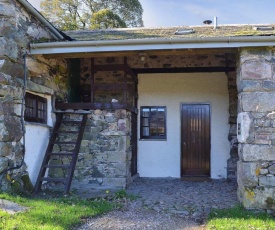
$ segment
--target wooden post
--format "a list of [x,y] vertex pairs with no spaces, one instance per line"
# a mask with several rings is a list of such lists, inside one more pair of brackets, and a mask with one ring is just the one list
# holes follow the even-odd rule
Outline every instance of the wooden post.
[[128,76],[127,69],[127,57],[124,57],[124,103],[127,104],[127,95],[128,91],[127,82],[127,74]]
[[94,85],[95,81],[94,76],[95,76],[94,65],[95,67],[94,62],[94,58],[91,58],[91,67],[90,72],[91,70],[90,74],[91,78],[91,103],[92,103],[96,102],[94,100]]

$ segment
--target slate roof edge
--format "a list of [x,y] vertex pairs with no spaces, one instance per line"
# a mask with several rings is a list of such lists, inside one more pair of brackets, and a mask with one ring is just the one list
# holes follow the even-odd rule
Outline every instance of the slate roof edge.
[[[146,30],[170,29],[189,28],[213,28],[215,27],[211,24],[212,25],[180,25],[176,26],[150,27],[136,27],[118,28],[101,29],[85,30],[70,30],[64,32],[86,32],[88,33],[92,31],[94,32],[119,31],[127,31]],[[272,23],[256,23],[251,24],[219,24],[218,27],[233,27],[256,26],[254,27],[261,26],[274,26],[274,24]]]
[[68,39],[69,41],[69,37],[67,35],[60,31],[56,28],[40,13],[26,0],[17,0],[20,4],[24,6],[26,10],[37,18],[44,26],[50,30],[50,31],[57,39],[61,40]]

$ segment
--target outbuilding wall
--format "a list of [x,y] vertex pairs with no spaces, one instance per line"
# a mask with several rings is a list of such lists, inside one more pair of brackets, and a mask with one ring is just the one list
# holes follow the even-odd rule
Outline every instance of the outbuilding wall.
[[[43,155],[45,151],[41,146],[48,141],[48,135],[44,134],[45,139],[36,144],[37,139],[34,140],[33,134],[39,134],[38,130],[43,129],[39,124],[33,123],[26,128],[26,146],[25,159],[29,159],[27,165],[24,160],[21,168],[13,170],[6,171],[7,169],[20,166],[24,155],[23,148],[23,123],[21,110],[22,104],[24,81],[24,71],[27,76],[26,89],[31,93],[39,93],[48,98],[49,112],[52,112],[52,106],[51,99],[58,98],[65,98],[66,92],[66,79],[65,77],[67,70],[66,62],[62,59],[48,60],[40,56],[33,57],[29,55],[29,45],[31,42],[44,41],[55,41],[56,39],[46,27],[23,7],[18,1],[10,0],[6,0],[0,2],[0,96],[0,173],[6,172],[2,178],[2,184],[1,189],[7,191],[16,190],[18,193],[18,188],[24,190],[29,183],[28,176],[28,166],[32,167],[36,167],[36,157],[42,157],[35,154],[40,148],[42,152],[38,153]],[[27,69],[24,68],[24,54],[26,57]],[[45,133],[49,133],[49,127],[42,126],[46,129]],[[31,180],[34,184],[34,178],[32,175]],[[31,150],[35,147],[35,151]],[[49,122],[50,126],[53,123]],[[36,131],[30,131],[31,129]]]
[[239,198],[246,208],[258,208],[275,210],[275,74],[274,69],[275,65],[274,58],[275,56],[273,48],[253,48],[249,49],[241,49],[238,76],[238,91],[239,95],[238,118],[238,128],[239,154],[240,159],[238,163],[238,192]]
[[230,145],[228,139],[229,126],[228,121],[229,115],[228,111],[229,105],[229,97],[227,89],[227,76],[223,73],[204,73],[183,74],[139,74],[139,84],[138,89],[139,95],[138,106],[166,106],[167,112],[167,140],[138,140],[138,171],[141,177],[180,177],[181,155],[181,134],[180,107],[181,103],[209,103],[211,107],[211,178],[227,178],[227,160],[230,156]]

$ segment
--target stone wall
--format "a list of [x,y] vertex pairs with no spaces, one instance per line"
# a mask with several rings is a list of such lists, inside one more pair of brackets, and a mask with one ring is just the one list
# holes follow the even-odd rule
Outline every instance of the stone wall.
[[257,48],[253,49],[241,49],[238,78],[239,106],[238,123],[239,156],[240,160],[238,163],[238,192],[239,198],[246,208],[257,208],[275,210],[275,120],[275,75],[274,69],[275,65],[274,58],[275,55],[272,49]]
[[[131,177],[131,148],[130,144],[131,136],[131,113],[124,110],[109,111],[105,110],[94,110],[89,113],[80,150],[72,184],[72,189],[81,187],[86,189],[86,191],[95,188],[125,188],[129,185]],[[61,169],[55,169],[50,171],[50,175],[53,177],[64,177],[66,172]],[[81,120],[81,114],[66,114],[66,120]],[[60,141],[68,141],[76,139],[74,134],[67,134],[61,137]],[[56,157],[52,164],[67,164],[68,159],[61,158]],[[67,127],[63,126],[62,129],[68,131],[68,130],[73,131],[75,127],[67,125]],[[63,151],[65,150],[55,145],[55,152]]]
[[[55,39],[46,28],[34,17],[27,12],[17,1],[11,0],[3,0],[0,4],[0,173],[11,167],[15,167],[20,165],[23,157],[23,147],[21,141],[23,135],[21,117],[21,112],[23,92],[23,80],[24,74],[23,55],[28,52],[29,42],[52,40]],[[65,87],[65,81],[66,63],[62,60],[56,60],[52,61],[46,60],[41,57],[32,57],[28,56],[27,61],[28,65],[27,74],[28,81],[27,88],[30,91],[41,93],[49,92],[53,91],[56,96],[64,98],[66,90]],[[28,176],[26,164],[23,161],[23,166],[18,169],[10,171],[2,177],[2,184],[1,189],[7,191],[25,189],[28,183]]]

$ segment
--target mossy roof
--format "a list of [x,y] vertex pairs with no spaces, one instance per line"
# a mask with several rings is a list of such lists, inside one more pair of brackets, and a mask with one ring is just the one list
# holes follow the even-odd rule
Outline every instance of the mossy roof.
[[[117,29],[95,30],[88,30],[68,31],[64,32],[74,40],[85,41],[91,41],[114,40],[143,39],[158,38],[178,38],[207,37],[225,37],[248,36],[270,36],[275,35],[275,24],[268,25],[221,25],[216,29],[213,28],[213,25],[195,26],[186,26],[159,28],[129,28]],[[174,33],[178,30],[189,30],[193,29],[193,33],[181,35],[177,35]],[[268,27],[266,26],[274,28],[271,30],[257,30],[256,27]]]

